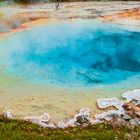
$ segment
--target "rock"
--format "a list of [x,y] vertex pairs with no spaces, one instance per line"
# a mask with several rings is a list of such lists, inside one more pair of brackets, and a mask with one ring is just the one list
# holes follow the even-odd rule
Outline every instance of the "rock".
[[131,101],[127,103],[124,103],[123,107],[125,110],[126,114],[128,114],[130,116],[134,118],[135,116],[140,117],[140,107],[136,105],[135,105],[134,101]]
[[132,105],[134,106],[131,107],[134,112],[140,112],[140,107]]
[[121,115],[121,118],[127,121],[131,120],[132,118],[132,117],[126,114],[125,115]]
[[112,126],[115,128],[119,126],[119,127],[125,125],[126,125],[126,121],[118,116],[117,115],[113,115],[112,118],[111,122],[110,120]]
[[123,119],[119,117],[117,121],[118,121],[118,122],[121,126],[126,125],[126,121]]
[[14,119],[14,115],[10,112],[8,111],[6,111],[2,113],[2,116],[9,119]]
[[31,122],[34,123],[44,128],[56,128],[56,126],[52,123],[47,123],[47,124],[40,121],[36,122]]
[[[109,98],[101,99],[97,100],[98,107],[102,109],[112,106],[117,107],[115,108],[119,110],[110,110],[106,112],[100,113],[102,114],[98,114],[94,117],[97,119],[102,120],[112,121],[114,120],[114,116],[116,116],[120,119],[125,121],[129,121],[138,117],[140,117],[140,89],[136,89],[132,91],[128,91],[123,94],[122,97],[126,98],[127,101],[125,102],[123,102],[116,98],[112,98],[108,99]],[[115,121],[117,122],[120,120]]]
[[50,121],[50,117],[49,113],[44,113],[41,117],[41,121],[45,123],[49,122]]
[[104,109],[108,107],[114,106],[115,107],[118,109],[120,109],[121,108],[123,104],[119,99],[115,98],[106,98],[104,99],[99,99],[97,100],[97,104],[99,108]]
[[91,123],[93,125],[98,124],[104,122],[98,119],[94,119],[96,120],[92,120]]
[[48,124],[47,124],[43,127],[46,128],[56,128],[56,125],[54,123],[50,123]]
[[133,100],[135,100],[140,101],[140,89],[136,89],[132,91],[128,91],[124,93],[123,93],[122,97],[126,99],[127,99],[128,103],[129,102]]
[[94,124],[98,124],[102,122],[103,121],[97,120],[99,119],[94,120],[90,118],[90,110],[87,108],[82,108],[79,112],[79,113],[74,115],[74,118],[70,119],[67,123],[61,122],[59,122],[57,126],[59,128],[63,128],[61,129],[69,127],[82,126],[86,126],[90,124],[93,125]]
[[140,117],[140,111],[136,111],[135,114],[138,116],[136,117]]
[[57,125],[57,127],[62,129],[67,128],[67,124],[66,124],[63,122],[59,122]]
[[136,126],[140,124],[140,119],[136,118],[135,119],[131,119],[129,122],[131,126]]
[[131,103],[136,106],[139,106],[140,104],[140,100],[132,100]]
[[116,98],[107,98],[103,99],[98,99],[97,102],[98,107],[102,109],[106,109],[105,108],[113,106],[114,107],[119,110],[110,110],[106,112],[104,112],[100,114],[95,115],[95,118],[99,120],[103,120],[110,121],[112,120],[114,116],[120,117],[122,117],[120,116],[125,114],[125,111],[123,107],[121,106],[123,106],[123,102]]
[[23,119],[25,120],[33,122],[36,122],[41,121],[43,123],[48,123],[50,119],[50,115],[47,113],[45,113],[39,117],[27,117]]
[[130,102],[126,102],[121,106],[126,110],[130,110],[132,107],[132,103]]
[[78,114],[74,115],[74,118],[69,120],[67,124],[66,123],[67,127],[82,126],[86,126],[93,123],[91,122],[93,121],[90,117],[90,109],[86,108],[82,108]]
[[103,113],[95,115],[95,118],[99,120],[104,120],[111,121],[112,119],[112,117],[111,117],[109,112],[103,112]]
[[104,112],[100,114],[95,115],[95,118],[101,120],[111,121],[112,120],[114,115],[120,117],[125,114],[125,111],[122,109],[118,109],[120,110],[110,110],[106,112]]
[[84,116],[89,117],[90,115],[90,109],[88,108],[83,108],[81,109],[79,114],[83,115]]
[[33,123],[37,124],[45,128],[49,127],[50,128],[55,128],[56,126],[52,123],[50,123],[50,115],[48,113],[44,113],[42,116],[38,117],[28,117],[24,118],[24,120],[29,121]]

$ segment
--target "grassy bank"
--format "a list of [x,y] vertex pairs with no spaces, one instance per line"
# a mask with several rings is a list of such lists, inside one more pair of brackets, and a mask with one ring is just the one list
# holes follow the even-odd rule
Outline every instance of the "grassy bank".
[[82,128],[78,127],[72,128],[68,128],[63,130],[61,129],[47,129],[49,128],[43,129],[43,128],[38,126],[31,123],[15,120],[11,120],[5,119],[2,117],[0,117],[0,140],[114,140],[115,138],[119,140],[139,140],[140,138],[140,126],[139,126],[135,128],[130,128],[126,126],[121,127],[117,127],[115,128],[110,125],[105,123],[92,126],[88,126],[87,128]]

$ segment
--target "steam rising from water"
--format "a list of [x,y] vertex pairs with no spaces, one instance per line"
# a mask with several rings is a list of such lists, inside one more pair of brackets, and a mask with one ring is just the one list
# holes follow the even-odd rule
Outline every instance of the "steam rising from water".
[[24,78],[33,82],[46,83],[59,84],[71,86],[96,85],[103,84],[109,84],[116,83],[123,80],[127,80],[129,77],[134,76],[140,77],[140,32],[131,32],[124,30],[119,29],[112,26],[107,25],[103,24],[96,25],[91,22],[85,22],[79,23],[73,22],[75,23],[67,23],[55,25],[49,25],[32,29],[13,36],[9,38],[7,42],[1,42],[0,45],[1,49],[0,56],[1,58],[0,63],[6,65],[5,73],[8,73]]

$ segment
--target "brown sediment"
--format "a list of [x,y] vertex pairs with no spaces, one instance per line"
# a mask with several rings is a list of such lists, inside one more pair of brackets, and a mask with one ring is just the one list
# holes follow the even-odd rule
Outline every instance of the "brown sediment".
[[36,20],[43,19],[47,19],[48,17],[47,13],[46,11],[42,12],[44,11],[39,12],[39,11],[37,12],[26,12],[18,13],[10,17],[1,18],[0,20],[0,24],[1,22],[6,28],[7,26],[7,31],[0,32],[0,37],[2,37],[8,35],[9,33],[13,33],[18,32],[25,30],[29,28],[26,23],[30,23],[29,22],[31,23]]
[[132,100],[132,101],[124,103],[123,106],[124,110],[125,108],[126,114],[127,114],[132,117],[137,116],[135,117],[140,117],[140,104],[137,105],[134,103],[138,101]]
[[13,29],[12,29],[8,32],[6,32],[0,33],[0,37],[5,37],[9,35],[10,34],[23,31],[28,29],[30,28],[26,26],[22,26],[22,24],[20,27]]
[[105,16],[103,16],[105,20],[110,21],[119,20],[117,19],[131,18],[138,20],[140,20],[140,8],[133,8],[135,9],[131,9],[125,10],[122,12],[117,13]]
[[[10,33],[12,33],[22,31],[27,29],[35,23],[34,21],[43,20],[54,18],[59,19],[75,19],[79,18],[90,19],[99,19],[103,21],[116,21],[116,22],[120,19],[126,19],[130,18],[134,20],[140,20],[140,9],[136,2],[134,3],[135,5],[134,6],[126,2],[122,3],[123,2],[109,2],[105,3],[87,2],[81,2],[77,3],[63,3],[61,4],[61,8],[58,10],[53,10],[52,8],[53,8],[51,4],[47,4],[44,9],[40,8],[38,9],[34,9],[36,5],[31,5],[26,9],[22,10],[24,9],[14,6],[16,7],[9,7],[14,9],[11,10],[15,10],[14,14],[12,14],[9,16],[3,16],[0,20],[0,25],[1,23],[8,28],[5,32],[5,30],[0,32],[0,37],[6,36]],[[46,23],[44,22],[39,22],[42,23]],[[39,6],[43,6],[45,5],[41,5]],[[119,7],[123,6],[122,7],[122,8]],[[50,6],[51,7],[51,11],[50,8]],[[33,8],[34,10],[31,9]]]

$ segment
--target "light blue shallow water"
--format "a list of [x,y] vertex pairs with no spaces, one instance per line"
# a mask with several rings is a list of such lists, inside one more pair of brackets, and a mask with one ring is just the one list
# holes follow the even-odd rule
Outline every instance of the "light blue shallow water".
[[129,78],[136,75],[139,80],[140,76],[140,32],[134,32],[121,29],[114,26],[99,23],[94,24],[94,22],[78,22],[48,25],[43,26],[34,28],[12,36],[5,40],[0,42],[0,64],[4,65],[6,66],[5,73],[10,74],[21,77],[31,82],[35,82],[45,84],[51,84],[71,86],[91,86],[117,83],[123,80],[127,80]]

